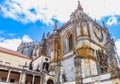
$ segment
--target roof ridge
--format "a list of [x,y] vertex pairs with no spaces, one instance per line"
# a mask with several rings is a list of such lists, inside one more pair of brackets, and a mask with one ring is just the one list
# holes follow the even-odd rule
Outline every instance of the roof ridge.
[[14,50],[9,49],[1,47],[0,48],[0,52],[4,52],[5,53],[10,54],[21,57],[28,59],[32,59],[27,56]]

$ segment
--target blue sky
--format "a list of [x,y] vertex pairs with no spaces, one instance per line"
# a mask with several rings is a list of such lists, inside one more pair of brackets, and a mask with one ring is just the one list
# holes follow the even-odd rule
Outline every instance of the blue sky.
[[[40,41],[43,33],[45,32],[47,35],[47,32],[53,32],[54,24],[54,20],[58,19],[58,24],[59,26],[63,24],[68,21],[71,13],[77,8],[77,4],[78,0],[0,0],[0,46],[14,50],[16,50],[17,47],[21,41],[22,40],[26,41],[24,42],[35,41]],[[103,20],[108,28],[111,35],[114,38],[116,46],[118,50],[118,54],[120,57],[120,4],[120,0],[115,0],[117,1],[111,0],[80,0],[81,4],[83,8],[84,12],[94,19],[96,19],[98,23],[100,23],[101,24]]]

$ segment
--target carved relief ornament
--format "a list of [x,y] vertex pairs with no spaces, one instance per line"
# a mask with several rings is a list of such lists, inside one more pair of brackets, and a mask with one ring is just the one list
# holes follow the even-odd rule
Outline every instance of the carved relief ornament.
[[94,28],[94,33],[96,37],[99,41],[100,42],[104,41],[103,40],[103,34],[101,29],[96,26]]

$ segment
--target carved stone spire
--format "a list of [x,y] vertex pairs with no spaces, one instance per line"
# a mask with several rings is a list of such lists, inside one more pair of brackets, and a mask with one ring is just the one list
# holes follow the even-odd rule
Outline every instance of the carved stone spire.
[[102,21],[102,25],[107,34],[107,39],[109,40],[110,39],[110,35],[107,27],[106,26],[104,21]]
[[102,22],[102,25],[104,29],[106,32],[106,34],[107,32],[109,37],[110,37],[109,34],[110,35],[108,31],[108,29],[105,24],[103,20]]
[[102,21],[103,28],[104,27],[106,27],[104,21]]
[[83,9],[81,5],[79,0],[78,0],[78,4],[77,8],[78,10],[82,10],[83,12]]
[[43,33],[42,42],[41,40],[41,44],[40,47],[41,45],[40,52],[39,51],[40,55],[45,55],[46,57],[46,44],[45,33]]
[[54,38],[55,40],[57,35],[58,37],[58,31],[57,20],[55,22],[54,34]]
[[57,19],[55,22],[55,28],[59,27],[58,26],[57,23]]
[[57,57],[58,59],[58,55],[59,51],[58,53],[59,47],[59,42],[60,40],[59,35],[59,31],[57,27],[57,21],[55,21],[54,36],[53,38],[54,44],[54,62],[57,62],[58,61]]
[[55,24],[54,33],[58,32],[58,30],[57,27],[58,29],[57,21],[56,19]]
[[43,33],[42,41],[43,40],[45,39],[45,33]]

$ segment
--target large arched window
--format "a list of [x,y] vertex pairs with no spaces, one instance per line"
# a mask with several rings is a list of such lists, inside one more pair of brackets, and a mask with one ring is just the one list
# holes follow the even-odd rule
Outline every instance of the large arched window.
[[70,36],[68,38],[68,47],[69,51],[73,49],[73,37],[71,33]]
[[64,52],[66,53],[72,50],[73,50],[74,47],[74,43],[72,30],[67,30],[69,31],[66,31],[64,35],[65,35],[65,43],[64,41],[65,45],[65,50],[64,48],[65,51]]

